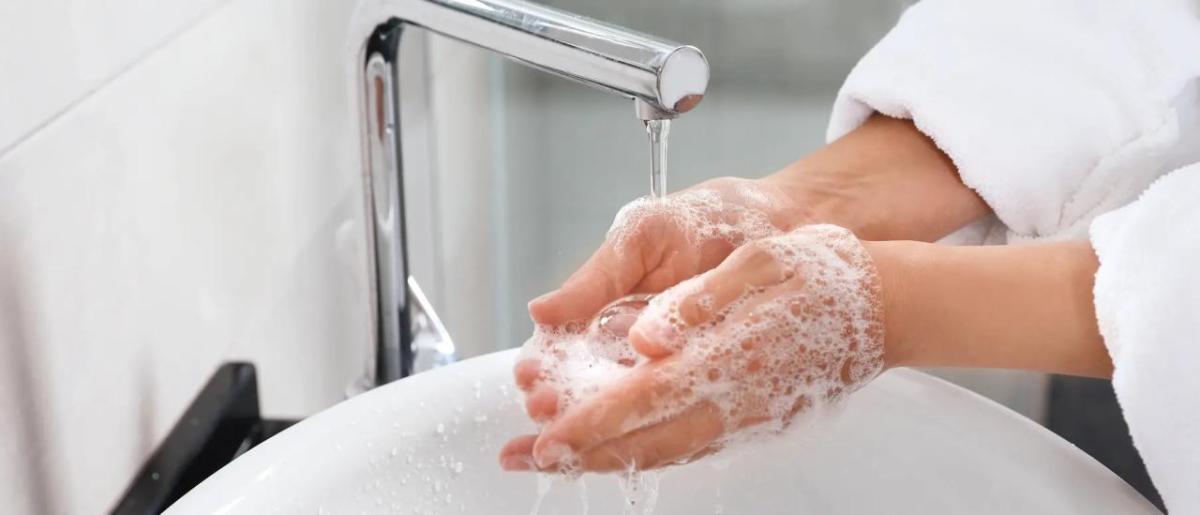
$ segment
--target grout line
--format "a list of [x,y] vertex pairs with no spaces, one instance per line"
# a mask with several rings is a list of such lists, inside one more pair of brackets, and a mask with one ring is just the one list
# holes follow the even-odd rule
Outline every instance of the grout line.
[[200,13],[193,19],[180,26],[180,28],[157,42],[141,53],[134,56],[132,60],[116,69],[97,84],[89,88],[43,119],[30,128],[6,146],[0,148],[0,161],[2,161],[35,135],[42,131],[74,109],[106,88],[124,75],[140,65],[156,53],[164,49],[188,32],[195,28],[214,14],[218,10],[231,4],[233,0],[221,0]]

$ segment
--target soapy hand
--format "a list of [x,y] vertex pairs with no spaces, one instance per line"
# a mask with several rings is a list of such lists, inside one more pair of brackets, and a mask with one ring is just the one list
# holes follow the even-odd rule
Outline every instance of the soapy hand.
[[[541,327],[559,327],[568,332],[580,333],[586,329],[580,326],[594,317],[605,305],[631,293],[656,293],[717,266],[736,248],[746,242],[778,233],[807,220],[807,213],[778,188],[755,180],[721,177],[669,196],[666,200],[639,199],[627,205],[617,214],[604,243],[583,266],[558,289],[536,299],[529,304],[530,317]],[[550,420],[562,407],[560,393],[545,385],[545,372],[537,359],[522,359],[515,367],[516,383],[527,392],[526,410],[537,421]],[[624,345],[624,332],[633,321],[627,314],[612,323],[622,326],[619,341]]]
[[805,213],[779,189],[759,181],[739,178],[718,178],[671,195],[665,200],[641,198],[623,207],[615,218],[604,242],[591,258],[558,289],[535,299],[528,305],[531,316],[537,324],[554,325],[591,319],[603,306],[630,293],[656,293],[714,267],[743,243],[787,229],[805,221]]
[[750,429],[779,430],[798,412],[841,397],[875,377],[883,368],[883,318],[879,279],[869,253],[849,231],[832,225],[806,226],[789,233],[760,239],[739,248],[715,269],[681,283],[653,298],[628,330],[628,342],[644,359],[597,389],[560,413],[540,418],[549,422],[538,435],[518,436],[500,453],[503,467],[513,470],[606,471],[654,468],[691,460],[715,450]]

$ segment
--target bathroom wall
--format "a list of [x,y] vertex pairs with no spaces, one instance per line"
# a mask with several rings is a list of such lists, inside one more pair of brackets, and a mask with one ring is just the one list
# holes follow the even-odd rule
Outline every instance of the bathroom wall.
[[346,385],[364,368],[367,315],[360,173],[353,104],[348,90],[347,31],[354,2],[261,0],[57,1],[14,0],[0,3],[0,495],[10,513],[95,513],[107,510],[212,371],[224,360],[249,360],[257,363],[264,410],[271,416],[304,416],[340,400]]

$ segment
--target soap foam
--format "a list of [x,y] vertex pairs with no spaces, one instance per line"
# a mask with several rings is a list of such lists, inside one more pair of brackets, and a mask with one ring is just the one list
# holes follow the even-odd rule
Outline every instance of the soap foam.
[[[631,296],[613,303],[588,325],[539,326],[523,349],[521,358],[541,361],[539,383],[557,390],[560,415],[647,361],[631,349],[622,331],[605,331],[605,322],[614,316],[640,312],[640,319],[655,318],[674,327],[683,344],[676,354],[656,364],[659,383],[675,385],[670,393],[656,397],[655,418],[630,421],[631,429],[649,425],[707,401],[720,410],[728,434],[719,446],[782,430],[796,413],[831,403],[867,383],[883,369],[883,330],[878,277],[868,253],[850,231],[833,225],[813,225],[786,232],[773,224],[769,212],[777,202],[777,193],[736,182],[729,188],[689,190],[663,200],[641,199],[622,208],[608,234],[617,249],[657,217],[683,229],[690,244],[697,245],[716,240],[736,248],[754,242],[738,252],[764,252],[780,271],[779,284],[748,288],[703,324],[693,327],[682,324],[681,301],[702,292],[706,274],[685,281],[655,297]],[[696,304],[712,313],[715,300],[701,297]]]
[[712,241],[719,241],[736,248],[745,242],[779,233],[780,229],[772,220],[770,213],[779,213],[787,202],[781,191],[750,181],[734,179],[720,179],[712,182],[710,186],[683,191],[664,199],[642,197],[624,206],[617,214],[607,234],[608,239],[618,251],[625,248],[625,244],[642,230],[662,224],[680,229],[689,244],[700,245]]
[[537,325],[533,336],[524,344],[519,360],[532,359],[539,361],[538,387],[548,387],[558,393],[558,413],[562,413],[579,402],[594,395],[601,387],[616,380],[646,359],[633,350],[626,340],[627,322],[624,318],[634,317],[644,309],[649,299],[648,295],[631,295],[614,302],[603,309],[589,325],[567,324],[560,326]]
[[[678,231],[686,240],[685,244],[698,248],[709,243],[724,244],[730,251],[748,241],[782,233],[768,213],[782,213],[787,202],[782,191],[751,180],[724,178],[710,181],[699,187],[680,192],[663,199],[642,197],[626,205],[617,213],[606,237],[617,252],[622,252],[630,241],[638,236],[653,239],[659,235],[640,233],[668,228]],[[534,359],[542,363],[538,384],[554,389],[559,395],[558,414],[595,393],[600,387],[617,379],[643,358],[629,346],[624,330],[615,331],[604,330],[609,317],[621,315],[638,315],[651,295],[631,295],[607,305],[589,324],[573,323],[556,326],[539,325],[529,340],[524,344],[520,359]]]
[[833,401],[864,385],[883,369],[883,333],[878,276],[867,252],[849,230],[830,225],[814,225],[758,241],[738,252],[765,252],[781,270],[781,284],[765,287],[749,287],[708,322],[692,328],[681,323],[679,307],[683,300],[701,289],[704,276],[691,279],[653,299],[641,317],[672,324],[684,343],[671,366],[662,368],[665,382],[680,385],[675,396],[661,400],[660,412],[668,415],[700,402],[710,402],[721,410],[729,433],[750,423],[764,423],[765,428],[781,429],[795,413]]

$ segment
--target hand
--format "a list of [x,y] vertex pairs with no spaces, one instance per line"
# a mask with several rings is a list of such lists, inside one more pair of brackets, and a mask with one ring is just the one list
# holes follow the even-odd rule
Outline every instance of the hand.
[[[779,233],[808,219],[806,213],[779,189],[754,180],[725,178],[710,181],[670,196],[664,201],[639,199],[619,211],[603,245],[562,287],[531,302],[529,307],[532,318],[542,327],[552,327],[559,331],[581,335],[586,328],[582,326],[607,304],[630,293],[656,293],[714,267],[743,242]],[[537,421],[549,420],[564,408],[560,392],[546,386],[546,373],[537,359],[521,359],[515,367],[516,384],[527,392],[526,410]],[[624,348],[624,332],[631,321],[624,321],[625,327],[615,340]]]
[[506,469],[601,471],[654,468],[693,459],[717,449],[730,438],[748,427],[779,429],[800,411],[837,398],[865,384],[884,368],[883,319],[880,282],[870,255],[850,232],[837,226],[808,226],[786,234],[759,240],[738,249],[717,268],[678,285],[654,298],[629,331],[630,344],[648,359],[548,425],[540,434],[518,437],[505,446],[500,459]]
[[[765,213],[770,224],[783,231],[804,223],[833,223],[850,229],[863,238],[935,240],[986,212],[988,207],[968,188],[961,183],[950,160],[910,122],[876,115],[850,134],[773,175],[760,180],[718,179],[683,193],[692,196],[695,190],[711,190],[721,202],[714,204],[672,196],[674,207],[686,207],[685,213],[703,213],[710,219],[740,222],[723,225],[721,233],[702,233],[667,208],[654,209],[644,201],[627,207],[617,219],[607,241],[562,288],[530,302],[531,317],[541,326],[578,325],[592,317],[603,305],[631,292],[657,292],[718,265],[738,244],[764,234],[749,234],[741,215],[752,212]],[[518,385],[527,392],[526,409],[533,419],[543,422],[552,420],[563,406],[560,393],[542,384],[545,373],[536,359],[518,362],[515,372]]]
[[617,214],[604,242],[591,258],[558,289],[535,299],[529,305],[530,315],[537,324],[560,325],[570,322],[590,320],[604,305],[630,293],[656,293],[716,266],[738,246],[747,241],[767,236],[809,221],[808,214],[780,189],[758,180],[734,178],[718,178],[671,195],[664,202],[643,197],[627,205]]

